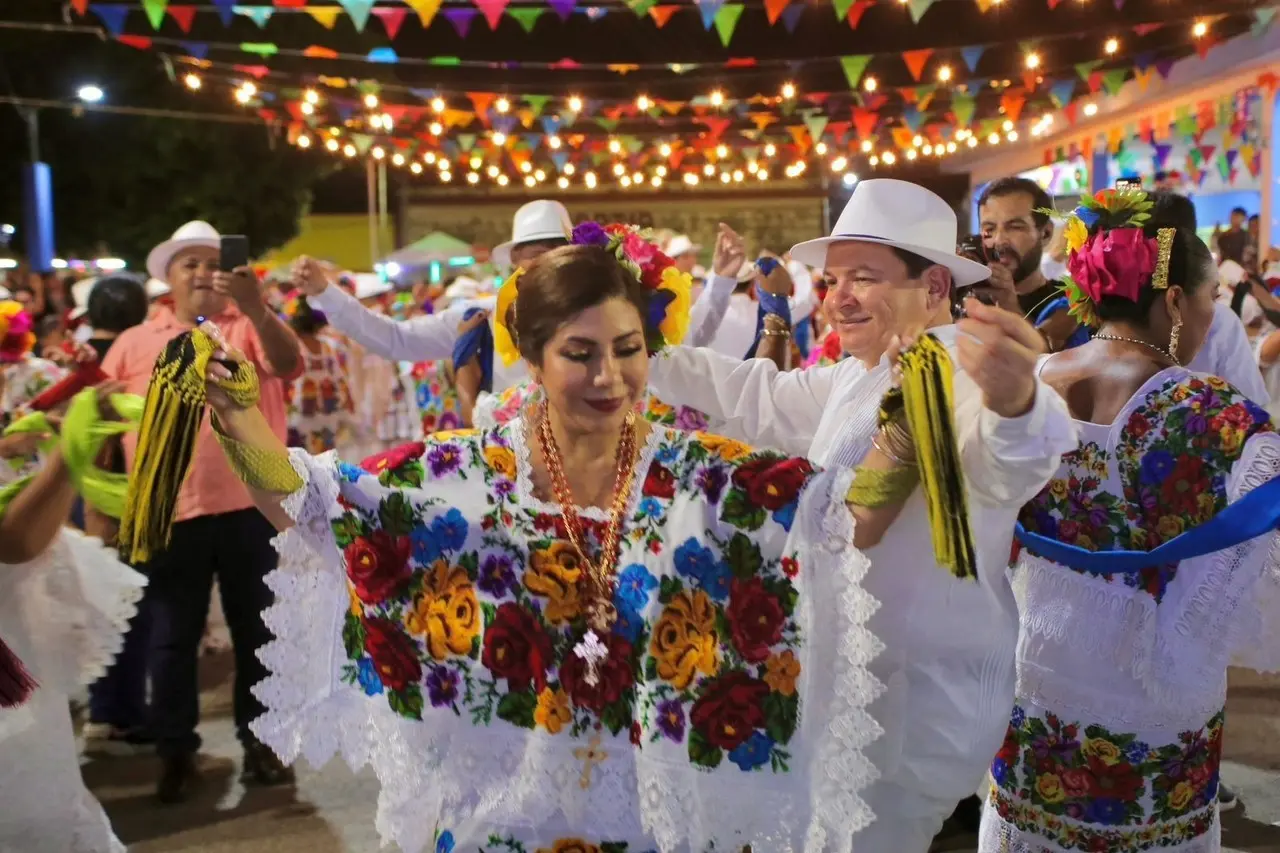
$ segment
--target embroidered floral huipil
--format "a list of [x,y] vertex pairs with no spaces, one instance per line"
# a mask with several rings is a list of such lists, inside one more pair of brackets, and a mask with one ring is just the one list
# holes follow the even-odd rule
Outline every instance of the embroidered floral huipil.
[[[616,623],[601,643],[606,656],[593,683],[576,648],[585,641],[583,570],[557,508],[532,495],[525,422],[518,418],[489,430],[446,434],[367,460],[361,467],[293,451],[293,463],[307,484],[284,502],[296,525],[280,540],[281,568],[268,579],[279,602],[265,616],[277,638],[262,653],[272,675],[255,689],[269,711],[253,725],[258,736],[290,761],[302,753],[317,764],[339,751],[355,767],[371,762],[381,781],[378,829],[408,851],[703,851],[707,850],[848,851],[853,833],[872,817],[858,794],[873,774],[861,751],[880,731],[864,709],[881,691],[865,667],[880,645],[863,626],[876,604],[858,585],[866,562],[852,546],[852,521],[843,502],[850,472],[816,472],[807,461],[753,450],[729,439],[652,427],[640,455],[617,564]],[[593,552],[608,518],[605,511],[582,510]]]
[[[473,415],[474,426],[482,429],[505,423],[520,415],[524,411],[532,411],[535,404],[542,399],[541,388],[530,380],[507,388],[502,392],[481,394],[476,404]],[[637,413],[652,423],[685,431],[704,431],[710,428],[707,416],[696,409],[686,406],[672,406],[662,402],[651,391],[637,407]]]
[[[1227,667],[1236,651],[1247,650],[1243,664],[1274,669],[1280,646],[1270,625],[1280,613],[1280,588],[1271,533],[1230,549],[1133,574],[1097,575],[1066,568],[1023,549],[1014,572],[1021,613],[1016,699],[1006,737],[992,764],[993,785],[981,832],[981,851],[1218,851],[1217,805]],[[1213,518],[1231,502],[1280,473],[1280,442],[1264,411],[1222,380],[1171,367],[1148,380],[1109,426],[1080,422],[1081,442],[1046,488],[1022,510],[1021,521],[1029,531],[1092,551],[1121,550],[1148,551]]]

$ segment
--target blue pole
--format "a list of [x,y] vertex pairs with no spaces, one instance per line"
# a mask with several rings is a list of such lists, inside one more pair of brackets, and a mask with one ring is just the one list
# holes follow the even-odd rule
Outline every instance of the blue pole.
[[51,270],[54,256],[54,228],[51,173],[48,163],[34,162],[23,166],[24,212],[24,240],[28,260],[33,271],[43,273]]
[[1089,173],[1091,193],[1095,193],[1111,186],[1112,178],[1109,172],[1109,155],[1105,147],[1102,151],[1095,150],[1092,156]]

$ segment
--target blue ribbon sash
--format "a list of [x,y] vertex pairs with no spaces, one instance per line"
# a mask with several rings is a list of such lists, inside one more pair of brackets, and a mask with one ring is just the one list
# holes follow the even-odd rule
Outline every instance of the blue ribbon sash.
[[[459,337],[454,346],[452,357],[455,369],[459,368],[478,356],[482,372],[481,391],[489,393],[492,389],[492,383],[494,352],[494,340],[490,324],[486,322],[478,325]],[[470,308],[464,314],[462,319],[463,323],[484,309],[478,308]]]

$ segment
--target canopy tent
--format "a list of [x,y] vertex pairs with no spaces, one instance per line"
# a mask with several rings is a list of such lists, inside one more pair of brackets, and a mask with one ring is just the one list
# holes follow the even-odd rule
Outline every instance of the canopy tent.
[[475,261],[473,247],[466,242],[444,232],[434,231],[407,246],[397,250],[383,259],[383,265],[395,264],[404,269],[422,268],[434,263],[457,267],[471,265]]

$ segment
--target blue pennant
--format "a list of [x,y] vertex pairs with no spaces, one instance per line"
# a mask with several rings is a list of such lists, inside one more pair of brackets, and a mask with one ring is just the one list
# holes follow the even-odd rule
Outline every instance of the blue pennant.
[[371,50],[367,56],[367,61],[374,63],[393,64],[398,63],[398,56],[392,47],[379,47]]
[[206,43],[185,41],[180,43],[186,53],[196,59],[202,60],[207,57],[209,50],[209,45]]
[[962,48],[961,52],[963,60],[968,68],[970,72],[974,72],[982,55],[985,53],[985,46],[971,46]]
[[223,25],[227,27],[231,26],[234,14],[233,10],[235,5],[234,0],[213,0],[213,4],[217,11]]
[[700,11],[704,27],[704,29],[710,30],[714,24],[715,18],[723,5],[724,0],[700,0],[697,5]]
[[793,3],[783,10],[781,17],[788,34],[794,34],[797,25],[806,8],[805,4],[799,3]]
[[103,23],[111,37],[116,38],[120,36],[123,31],[125,22],[129,12],[129,7],[122,4],[106,4],[94,3],[89,7]]

